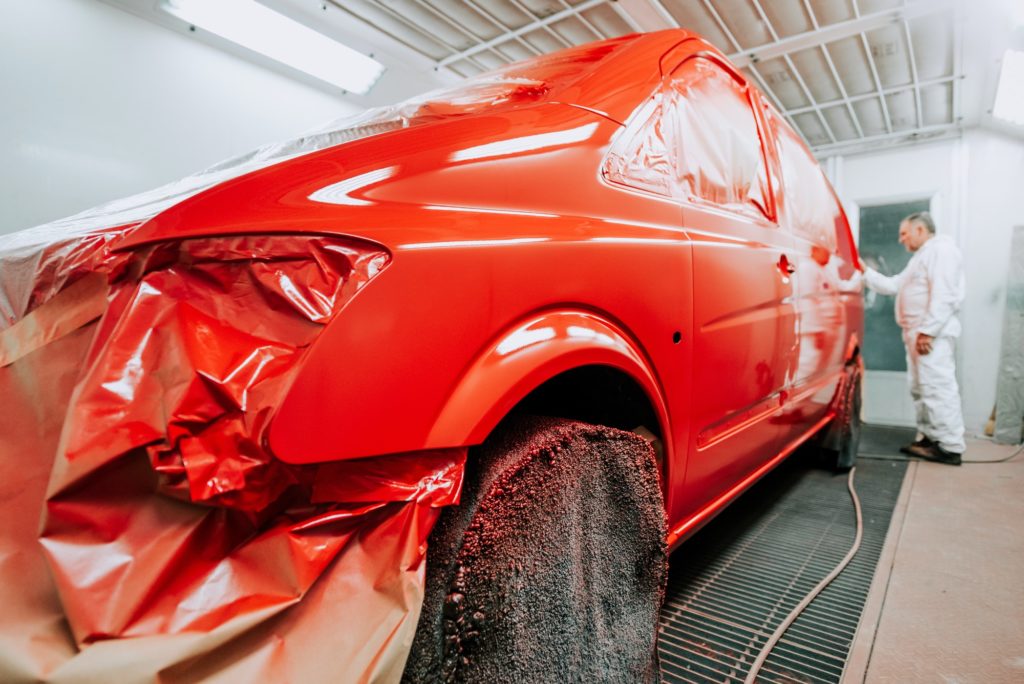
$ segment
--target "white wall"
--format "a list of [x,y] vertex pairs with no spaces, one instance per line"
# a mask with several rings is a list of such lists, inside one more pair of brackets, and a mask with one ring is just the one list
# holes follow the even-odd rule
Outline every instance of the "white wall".
[[95,0],[4,0],[0,10],[0,234],[56,219],[107,201],[152,188],[268,142],[290,137],[312,126],[360,109],[351,103]]
[[[964,254],[968,293],[960,316],[965,328],[958,347],[958,372],[968,431],[980,432],[994,405],[1012,226],[1024,224],[1024,200],[1021,183],[1024,179],[1024,141],[981,129],[968,130],[962,138],[828,160],[826,164],[855,229],[861,206],[930,196],[939,234],[948,234],[958,241]],[[875,373],[868,376],[865,412],[869,420],[890,424],[914,424],[904,377],[898,373]],[[894,241],[898,226],[893,226]]]

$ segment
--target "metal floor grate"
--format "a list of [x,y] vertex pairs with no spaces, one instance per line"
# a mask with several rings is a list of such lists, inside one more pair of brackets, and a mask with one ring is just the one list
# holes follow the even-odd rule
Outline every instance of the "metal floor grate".
[[[764,479],[673,554],[666,599],[661,618],[659,649],[663,682],[742,682],[762,646],[793,607],[840,562],[853,542],[856,527],[853,506],[846,487],[847,477],[807,466],[807,459],[797,455]],[[863,509],[864,531],[861,547],[849,565],[802,613],[782,638],[760,672],[759,682],[839,682],[881,551],[906,467],[906,462],[858,458],[855,485]]]

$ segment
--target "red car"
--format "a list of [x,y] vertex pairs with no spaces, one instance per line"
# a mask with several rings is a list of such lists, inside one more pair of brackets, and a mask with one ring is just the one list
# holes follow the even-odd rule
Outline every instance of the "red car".
[[2,474],[19,483],[2,539],[24,554],[4,571],[4,599],[29,627],[0,637],[11,648],[48,639],[55,649],[26,656],[0,673],[38,677],[53,672],[149,673],[169,681],[209,676],[285,680],[418,681],[642,680],[656,678],[655,633],[667,553],[803,442],[817,435],[846,467],[856,451],[862,322],[856,251],[843,210],[811,154],[786,122],[714,47],[690,32],[676,30],[618,38],[531,59],[213,170],[166,189],[0,242],[1,390],[8,396]]

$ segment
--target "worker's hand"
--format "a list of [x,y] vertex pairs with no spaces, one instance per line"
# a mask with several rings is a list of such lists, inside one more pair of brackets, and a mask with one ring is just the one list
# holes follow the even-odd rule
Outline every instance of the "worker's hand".
[[933,336],[928,335],[923,333],[919,333],[916,339],[916,351],[921,355],[928,355],[932,349]]

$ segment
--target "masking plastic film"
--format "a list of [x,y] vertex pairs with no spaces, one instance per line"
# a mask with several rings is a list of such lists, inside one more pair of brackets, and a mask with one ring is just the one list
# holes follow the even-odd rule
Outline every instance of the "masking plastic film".
[[105,313],[0,367],[0,388],[7,403],[0,432],[5,508],[2,526],[0,677],[3,681],[233,681],[388,680],[399,676],[416,626],[422,593],[424,546],[439,507],[458,501],[465,454],[461,449],[301,467],[280,463],[261,445],[271,412],[287,389],[303,353],[342,304],[386,264],[387,253],[370,246],[317,237],[265,236],[187,241],[157,245],[128,254],[96,252],[92,261],[75,265],[90,272],[4,332],[5,338],[34,316],[60,321],[89,298],[105,301]]
[[634,115],[606,159],[603,173],[611,181],[663,195],[730,209],[757,217],[767,216],[768,181],[755,118],[745,90],[719,67],[705,60],[697,58],[686,61]]

